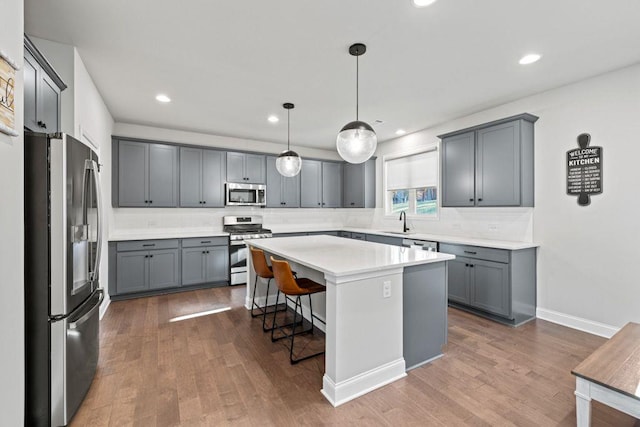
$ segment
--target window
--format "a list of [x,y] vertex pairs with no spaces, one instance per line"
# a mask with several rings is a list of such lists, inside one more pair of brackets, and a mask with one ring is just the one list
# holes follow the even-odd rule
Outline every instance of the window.
[[390,215],[404,211],[408,214],[430,217],[436,217],[438,213],[438,152],[435,148],[431,150],[415,154],[395,157],[385,158],[385,177],[386,213]]

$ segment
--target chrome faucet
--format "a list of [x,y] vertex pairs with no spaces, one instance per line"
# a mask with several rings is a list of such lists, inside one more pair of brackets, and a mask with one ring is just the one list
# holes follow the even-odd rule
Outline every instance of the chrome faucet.
[[407,226],[406,221],[406,213],[407,212],[403,211],[400,213],[400,217],[399,220],[403,220],[403,216],[404,217],[403,228],[403,233],[405,233],[409,231],[410,230]]

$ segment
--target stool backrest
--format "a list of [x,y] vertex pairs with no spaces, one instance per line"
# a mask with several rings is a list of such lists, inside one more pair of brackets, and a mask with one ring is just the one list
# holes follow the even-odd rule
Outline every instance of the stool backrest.
[[264,251],[250,246],[250,252],[251,252],[253,268],[257,275],[263,278],[270,278],[274,276],[272,272],[267,264],[266,258],[264,254]]
[[277,285],[280,291],[287,295],[296,294],[300,293],[301,289],[298,285],[294,277],[288,262],[283,260],[278,260],[271,257],[271,260],[273,272]]

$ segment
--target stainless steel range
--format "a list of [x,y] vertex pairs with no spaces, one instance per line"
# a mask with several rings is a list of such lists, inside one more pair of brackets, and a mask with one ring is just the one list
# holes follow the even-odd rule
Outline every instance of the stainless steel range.
[[247,284],[247,260],[248,252],[244,240],[249,239],[268,238],[272,237],[271,230],[262,227],[263,221],[262,216],[223,216],[223,231],[230,233],[230,248],[229,252],[230,256],[230,285]]

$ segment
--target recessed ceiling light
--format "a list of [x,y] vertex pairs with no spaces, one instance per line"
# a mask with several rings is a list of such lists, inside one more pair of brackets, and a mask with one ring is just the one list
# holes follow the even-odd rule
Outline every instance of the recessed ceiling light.
[[528,54],[524,56],[519,60],[519,64],[524,65],[526,65],[534,63],[538,61],[541,57],[541,56],[542,55],[533,53],[534,54]]
[[167,103],[171,102],[171,99],[166,95],[162,94],[158,94],[156,97],[156,100],[163,103]]
[[429,6],[433,4],[437,0],[412,0],[413,5],[416,7],[420,8]]
[[270,115],[267,120],[271,123],[275,123],[279,122],[279,118],[277,116],[273,115]]
[[406,133],[406,131],[402,129],[398,129],[395,133],[395,134],[400,136],[401,135],[407,134]]

